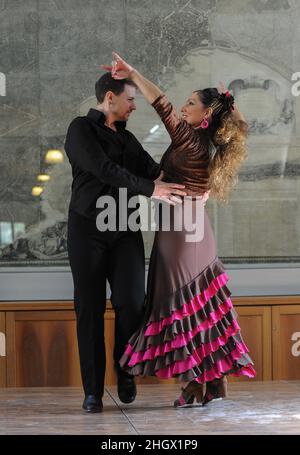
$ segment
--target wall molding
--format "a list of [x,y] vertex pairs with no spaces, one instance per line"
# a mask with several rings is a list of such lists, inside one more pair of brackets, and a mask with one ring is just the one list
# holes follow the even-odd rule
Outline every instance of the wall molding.
[[[55,267],[39,268],[27,267],[16,270],[4,269],[0,269],[0,301],[28,301],[73,300],[73,282],[71,273],[69,267]],[[300,264],[294,264],[288,268],[285,264],[275,264],[274,266],[263,264],[243,268],[241,265],[227,264],[225,268],[229,277],[229,281],[228,286],[231,291],[233,296],[263,296],[300,295]],[[110,298],[110,289],[107,282],[107,298]],[[148,266],[146,266],[146,279],[147,281]]]

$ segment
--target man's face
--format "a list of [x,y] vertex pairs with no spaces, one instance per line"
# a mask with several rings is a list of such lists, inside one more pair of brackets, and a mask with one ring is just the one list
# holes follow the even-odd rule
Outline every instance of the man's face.
[[115,95],[113,92],[111,96],[110,113],[115,116],[116,121],[127,121],[131,113],[136,109],[135,100],[136,90],[133,86],[125,84],[124,91],[119,95]]

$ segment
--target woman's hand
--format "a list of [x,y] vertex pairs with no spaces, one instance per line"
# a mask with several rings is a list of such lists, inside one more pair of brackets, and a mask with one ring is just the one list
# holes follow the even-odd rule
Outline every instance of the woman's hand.
[[154,84],[143,76],[135,69],[131,66],[115,52],[112,52],[113,58],[112,66],[101,65],[102,68],[111,72],[113,79],[129,79],[134,82],[134,83],[142,93],[148,102],[151,104],[162,94],[162,91]]
[[130,77],[133,71],[134,71],[133,67],[128,64],[125,60],[120,57],[117,53],[113,52],[112,55],[113,55],[113,59],[112,66],[102,65],[100,66],[104,69],[111,72],[113,78],[118,80],[123,79],[130,79]]
[[225,84],[224,82],[219,82],[219,86],[218,84],[217,90],[219,94],[226,93],[226,89]]

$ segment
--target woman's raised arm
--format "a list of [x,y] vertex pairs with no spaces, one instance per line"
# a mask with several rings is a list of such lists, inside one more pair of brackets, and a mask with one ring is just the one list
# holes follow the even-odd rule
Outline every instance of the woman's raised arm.
[[140,74],[137,70],[132,67],[120,57],[117,53],[113,52],[113,59],[114,57],[113,65],[111,66],[102,65],[102,68],[112,72],[112,76],[116,79],[129,79],[135,83],[138,88],[142,93],[148,102],[151,104],[162,94],[162,91],[153,83]]
[[155,109],[163,122],[171,138],[173,143],[177,145],[185,143],[187,145],[193,138],[195,132],[191,126],[179,116],[175,108],[161,89],[142,75],[117,54],[113,51],[113,56],[114,60],[112,66],[101,65],[103,68],[111,72],[114,79],[128,79],[134,82],[145,98]]

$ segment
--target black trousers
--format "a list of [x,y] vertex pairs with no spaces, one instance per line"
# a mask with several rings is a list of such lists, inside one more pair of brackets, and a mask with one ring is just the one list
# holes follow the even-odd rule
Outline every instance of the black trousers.
[[97,231],[96,222],[84,217],[70,210],[68,221],[68,251],[74,286],[74,304],[77,322],[77,332],[82,380],[85,395],[94,394],[102,397],[104,390],[104,381],[106,360],[105,351],[104,328],[104,316],[106,304],[106,279],[108,279],[112,291],[111,299],[115,314],[115,334],[114,361],[116,365],[124,352],[127,343],[132,334],[137,330],[142,320],[145,300],[145,259],[143,239],[140,230],[136,232],[131,231],[117,232],[108,231],[104,232]]

